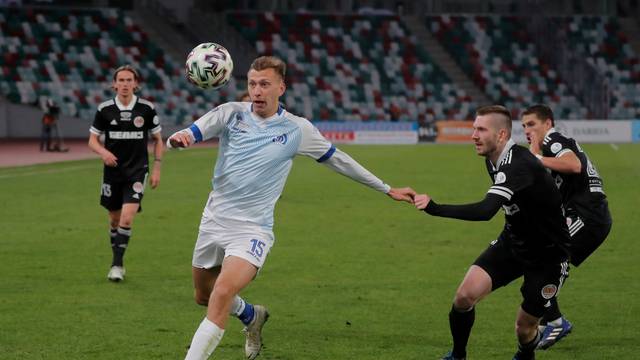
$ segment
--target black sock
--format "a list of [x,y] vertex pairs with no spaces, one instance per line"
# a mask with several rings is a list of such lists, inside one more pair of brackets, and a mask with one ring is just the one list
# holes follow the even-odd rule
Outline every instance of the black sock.
[[117,234],[114,238],[112,246],[113,252],[113,257],[112,266],[123,266],[123,257],[126,249],[128,245],[131,234],[131,228],[119,227],[117,230]]
[[524,344],[518,343],[518,360],[535,360],[535,350],[537,345],[541,338],[541,334],[537,331],[535,336],[533,340],[528,343]]
[[547,308],[541,320],[541,325],[546,325],[547,323],[562,317],[556,297],[554,297],[549,300],[551,306]]
[[449,314],[449,318],[450,328],[453,339],[453,346],[452,355],[457,358],[462,358],[466,357],[466,348],[470,334],[475,318],[475,306],[470,310],[464,312],[460,312],[453,307],[452,308]]
[[110,241],[112,252],[112,253],[115,257],[115,238],[117,235],[117,228],[111,228],[109,233],[110,237]]

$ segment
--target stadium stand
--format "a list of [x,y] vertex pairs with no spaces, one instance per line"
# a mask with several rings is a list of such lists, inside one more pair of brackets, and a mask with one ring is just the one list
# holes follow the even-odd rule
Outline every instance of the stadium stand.
[[[282,57],[288,64],[288,91],[283,100],[289,109],[315,120],[367,120],[428,121],[444,119],[470,119],[476,106],[470,97],[445,74],[416,41],[400,17],[393,15],[368,15],[279,12],[231,12],[226,15],[226,25],[233,27],[260,53],[272,53]],[[60,104],[63,113],[89,120],[93,118],[96,106],[114,95],[109,87],[112,70],[126,62],[138,67],[143,79],[141,95],[155,102],[164,123],[177,125],[188,123],[219,103],[232,100],[244,89],[245,81],[234,79],[221,91],[203,91],[187,83],[183,74],[183,64],[174,60],[155,44],[139,26],[120,9],[22,8],[0,8],[0,93],[12,102],[35,105],[50,97]],[[426,16],[426,26],[455,59],[460,68],[494,101],[512,108],[516,117],[524,106],[538,102],[550,103],[560,119],[590,118],[587,107],[572,93],[556,70],[541,59],[522,18],[507,16]],[[599,16],[572,16],[559,18],[568,35],[568,43],[608,79],[611,94],[609,117],[621,119],[640,117],[640,63],[615,17]]]
[[228,20],[249,41],[255,44],[259,53],[272,53],[283,58],[288,64],[290,90],[286,95],[287,105],[295,104],[298,111],[314,119],[323,120],[406,120],[461,119],[470,118],[474,106],[469,97],[446,76],[421,49],[402,22],[397,16],[330,15],[283,13],[229,13]]
[[586,118],[588,111],[570,91],[558,74],[538,57],[535,46],[528,35],[523,19],[509,16],[473,16],[469,15],[455,16],[440,15],[426,17],[426,25],[452,55],[461,67],[491,99],[510,108],[516,117],[527,105],[535,103],[547,103],[555,109],[559,119]]
[[51,97],[59,104],[64,114],[92,119],[98,104],[112,97],[113,93],[109,87],[113,69],[128,62],[138,68],[143,79],[141,95],[158,104],[159,114],[166,124],[179,124],[189,122],[210,109],[215,104],[234,99],[240,84],[234,80],[225,89],[215,92],[206,92],[188,84],[183,75],[183,65],[175,62],[149,40],[144,32],[119,10],[113,9],[81,10],[49,9],[0,8],[0,66],[3,76],[0,80],[0,92],[13,102],[27,104],[38,104],[43,97]]
[[589,62],[608,79],[611,94],[609,118],[618,119],[628,119],[640,117],[640,60],[631,48],[628,38],[621,30],[620,24],[616,18],[605,16],[577,16],[568,18],[562,18],[562,22],[565,24],[569,42],[575,50],[583,54]]

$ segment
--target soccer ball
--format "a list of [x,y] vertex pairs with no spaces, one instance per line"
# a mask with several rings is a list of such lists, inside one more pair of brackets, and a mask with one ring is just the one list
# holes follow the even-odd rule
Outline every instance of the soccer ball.
[[215,43],[202,43],[194,48],[188,55],[185,65],[186,77],[188,81],[203,89],[219,89],[229,82],[233,69],[233,63],[230,53],[222,46]]

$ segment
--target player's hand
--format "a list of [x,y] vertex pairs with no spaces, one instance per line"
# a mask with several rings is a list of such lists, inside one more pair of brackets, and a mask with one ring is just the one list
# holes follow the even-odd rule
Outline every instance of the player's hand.
[[116,167],[117,165],[117,157],[112,153],[108,151],[105,152],[105,153],[101,155],[103,161],[106,166],[112,167]]
[[172,147],[177,148],[185,148],[191,145],[192,145],[193,140],[191,136],[188,132],[184,131],[180,131],[170,136],[169,141]]
[[539,155],[541,153],[539,140],[536,134],[532,132],[529,136],[530,146],[529,148],[531,153],[535,155]]
[[149,183],[152,189],[154,189],[159,185],[160,181],[160,171],[154,167],[154,169],[149,180]]
[[414,196],[414,204],[418,210],[424,210],[428,205],[431,200],[431,198],[426,194],[418,194]]
[[409,187],[404,187],[406,188],[391,188],[387,194],[389,196],[393,199],[397,201],[404,201],[409,203],[413,203],[413,197],[416,193],[413,189]]

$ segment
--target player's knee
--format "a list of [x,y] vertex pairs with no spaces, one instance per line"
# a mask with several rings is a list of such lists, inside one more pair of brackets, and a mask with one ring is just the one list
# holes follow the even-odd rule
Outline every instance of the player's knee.
[[131,228],[133,218],[121,217],[119,222],[119,226],[122,227]]
[[464,291],[457,291],[454,300],[454,306],[456,309],[463,310],[469,309],[474,306],[478,302],[478,298],[470,292]]
[[235,290],[230,286],[224,282],[220,282],[218,281],[215,285],[212,295],[215,298],[221,300],[228,300],[235,296],[236,294]]

